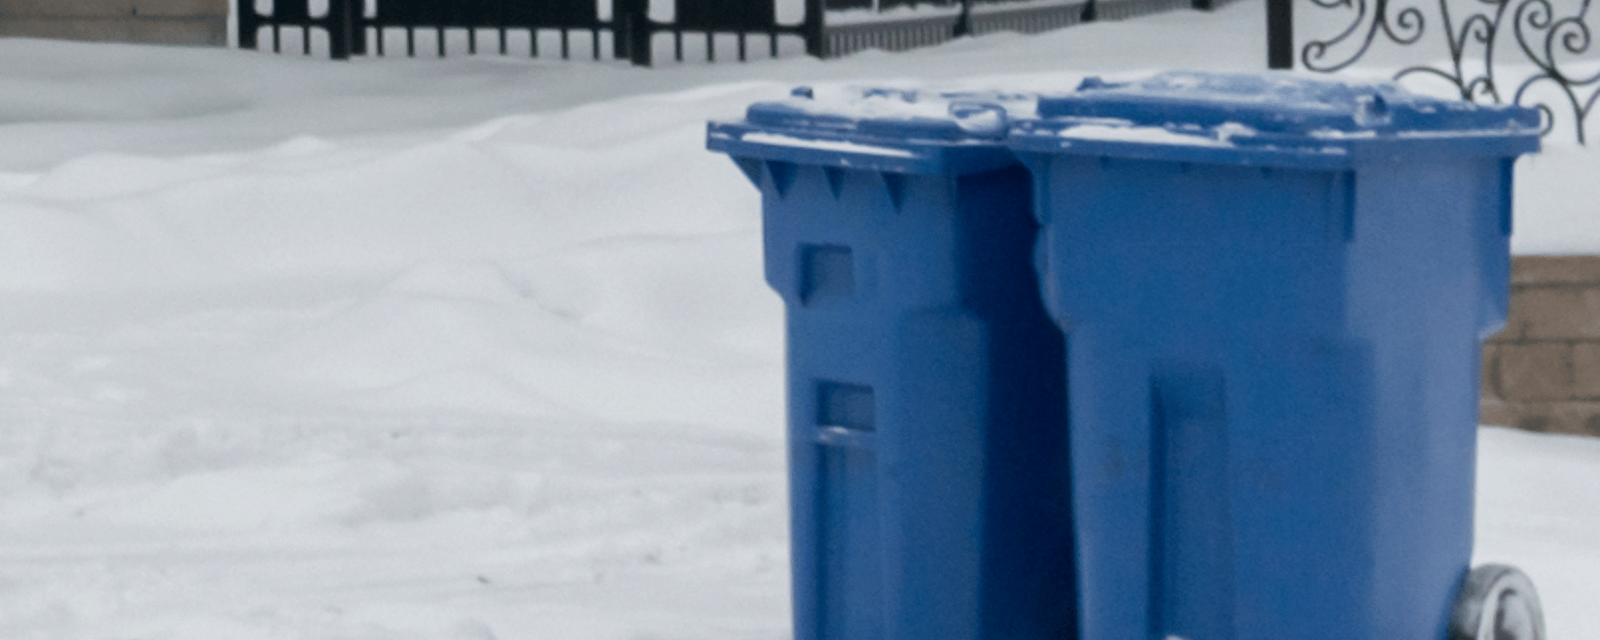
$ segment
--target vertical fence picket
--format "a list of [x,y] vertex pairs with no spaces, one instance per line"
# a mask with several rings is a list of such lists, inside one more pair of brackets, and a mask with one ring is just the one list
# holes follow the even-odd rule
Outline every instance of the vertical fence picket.
[[1280,70],[1292,69],[1294,65],[1292,4],[1291,0],[1267,0],[1266,26],[1268,39],[1268,68]]
[[[331,59],[340,60],[348,59],[352,52],[352,46],[354,19],[351,13],[351,0],[330,0],[326,19]],[[306,41],[309,45],[309,36]]]

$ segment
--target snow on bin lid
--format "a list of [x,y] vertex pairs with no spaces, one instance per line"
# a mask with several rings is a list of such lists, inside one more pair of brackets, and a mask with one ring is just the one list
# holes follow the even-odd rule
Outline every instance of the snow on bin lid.
[[957,93],[885,88],[846,88],[830,91],[799,87],[787,99],[752,104],[741,122],[709,122],[706,147],[738,157],[904,173],[961,174],[992,170],[1017,163],[1004,145],[1010,124],[1015,118],[1033,117],[1036,100],[1031,96],[973,92]]
[[1096,153],[1165,159],[1333,168],[1350,165],[1355,158],[1371,152],[1392,154],[1401,151],[1438,150],[1457,154],[1511,156],[1537,150],[1540,121],[1537,109],[1484,105],[1413,95],[1389,83],[1335,81],[1309,78],[1285,72],[1234,73],[1167,72],[1136,82],[1110,83],[1088,77],[1075,93],[1039,98],[1038,119],[1017,124],[1011,142],[1018,150]]

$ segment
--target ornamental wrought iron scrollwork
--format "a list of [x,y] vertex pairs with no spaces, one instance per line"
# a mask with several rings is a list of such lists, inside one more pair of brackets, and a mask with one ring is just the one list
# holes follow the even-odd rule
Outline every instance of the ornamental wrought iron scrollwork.
[[[1581,61],[1576,57],[1589,52],[1595,38],[1588,22],[1591,0],[1458,0],[1454,3],[1474,10],[1453,17],[1450,0],[1400,2],[1387,0],[1309,0],[1319,9],[1355,11],[1355,18],[1343,31],[1327,39],[1309,41],[1301,51],[1302,66],[1311,71],[1335,72],[1353,65],[1371,50],[1375,43],[1385,42],[1403,46],[1417,45],[1430,33],[1430,20],[1436,19],[1448,49],[1449,67],[1418,65],[1403,68],[1394,75],[1396,81],[1417,75],[1446,81],[1463,99],[1481,103],[1514,104],[1537,108],[1543,116],[1545,134],[1551,131],[1559,121],[1569,116],[1579,144],[1585,144],[1585,122],[1600,99],[1600,58]],[[1591,63],[1594,74],[1576,76],[1570,69],[1574,63]],[[1507,81],[1500,76],[1526,65],[1534,73]],[[1497,60],[1496,54],[1516,56],[1515,62]],[[1424,12],[1429,4],[1437,4],[1437,15]],[[1565,14],[1559,8],[1576,9]]]

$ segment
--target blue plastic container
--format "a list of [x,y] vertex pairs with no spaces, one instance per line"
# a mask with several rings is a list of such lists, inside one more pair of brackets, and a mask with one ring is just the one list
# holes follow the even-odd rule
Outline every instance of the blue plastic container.
[[1507,300],[1512,166],[1516,155],[1537,150],[1538,114],[1530,109],[1481,107],[1412,96],[1387,85],[1349,85],[1290,76],[1171,73],[1127,85],[1088,81],[1077,93],[1040,99],[1037,119],[1016,124],[1008,141],[1033,171],[1042,236],[1038,258],[1047,308],[1067,334],[1074,512],[1081,640],[1441,640],[1471,555],[1480,340],[1503,325]]
[[787,304],[791,519],[795,639],[801,640],[1058,639],[1070,635],[1074,624],[1062,337],[1039,302],[1031,255],[1038,228],[1031,214],[1029,175],[1004,145],[1010,110],[1031,111],[1032,102],[1003,96],[951,96],[889,90],[857,91],[813,98],[805,89],[789,100],[751,105],[743,122],[710,124],[707,146],[730,155],[763,193],[766,278]]

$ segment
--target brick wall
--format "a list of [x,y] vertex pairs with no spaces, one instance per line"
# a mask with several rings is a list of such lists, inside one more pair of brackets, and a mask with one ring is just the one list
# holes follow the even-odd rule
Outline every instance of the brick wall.
[[1485,344],[1481,412],[1482,423],[1511,426],[1536,431],[1600,435],[1600,256],[1545,257],[1529,256],[1513,258],[1511,306],[1506,328]]
[[89,41],[218,46],[227,46],[230,0],[0,0],[0,37],[31,37]]

